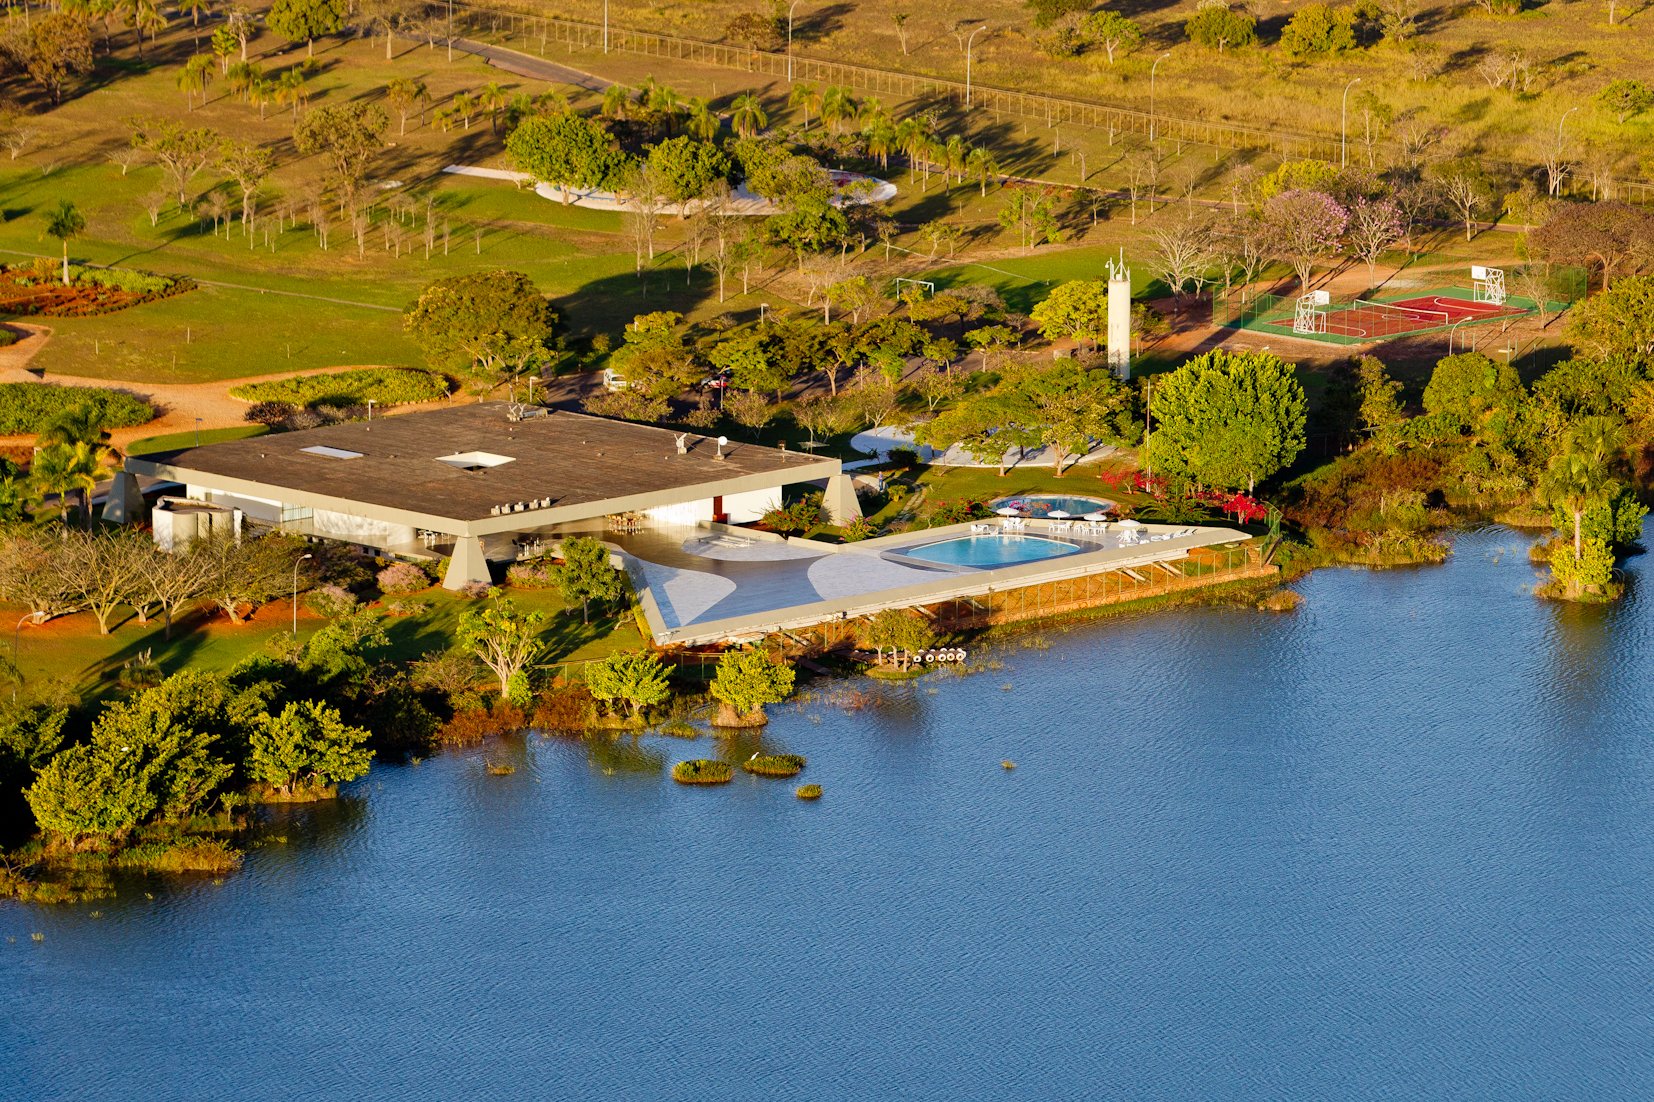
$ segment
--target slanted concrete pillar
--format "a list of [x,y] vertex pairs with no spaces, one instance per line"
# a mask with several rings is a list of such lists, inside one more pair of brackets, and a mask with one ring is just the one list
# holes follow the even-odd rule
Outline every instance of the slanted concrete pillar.
[[461,536],[456,538],[454,550],[443,583],[444,587],[451,590],[460,590],[468,584],[479,582],[486,584],[492,582],[481,538],[476,536]]
[[115,475],[102,510],[102,518],[106,521],[119,524],[135,523],[141,520],[143,515],[143,500],[136,475],[123,471]]
[[843,525],[863,516],[854,488],[852,476],[843,473],[828,477],[823,500],[824,509],[828,514],[830,522],[836,525]]

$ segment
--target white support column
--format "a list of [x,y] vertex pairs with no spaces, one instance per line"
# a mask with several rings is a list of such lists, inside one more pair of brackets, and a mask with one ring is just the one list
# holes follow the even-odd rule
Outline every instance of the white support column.
[[102,518],[106,521],[118,524],[136,523],[143,518],[143,501],[136,475],[123,471],[115,474],[102,509]]
[[842,473],[828,478],[823,500],[823,504],[831,523],[838,525],[846,524],[863,516],[854,488],[852,476]]
[[444,587],[451,590],[459,590],[470,584],[479,582],[487,584],[492,581],[480,536],[461,536],[456,538],[454,549],[443,583]]

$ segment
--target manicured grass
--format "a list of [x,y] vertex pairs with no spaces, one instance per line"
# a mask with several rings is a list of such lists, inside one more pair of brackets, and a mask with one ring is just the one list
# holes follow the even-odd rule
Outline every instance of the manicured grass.
[[[201,611],[179,622],[169,643],[158,619],[146,627],[130,619],[108,636],[100,636],[89,613],[63,617],[37,627],[26,625],[18,632],[18,664],[28,684],[54,681],[87,696],[109,691],[123,663],[147,650],[168,674],[186,666],[215,670],[229,669],[244,658],[261,652],[291,628],[291,605],[284,599],[263,607],[244,623],[236,626],[215,612]],[[548,662],[574,662],[641,645],[631,615],[582,623],[577,609],[571,610],[551,591],[508,590],[520,608],[544,610],[549,616],[545,634],[551,644]],[[386,619],[390,644],[374,657],[403,663],[454,644],[461,615],[477,603],[436,588],[407,599],[427,605],[419,615]],[[301,607],[298,622],[301,637],[312,633],[325,622]],[[0,608],[5,623],[13,623],[28,610],[8,605]]]
[[[1070,248],[1046,246],[1023,256],[949,266],[925,273],[921,278],[935,282],[939,290],[963,283],[980,283],[994,286],[1013,310],[1025,313],[1046,296],[1055,285],[1072,280],[1107,280],[1106,261],[1118,258],[1120,249],[1107,245]],[[1137,298],[1153,298],[1167,293],[1166,286],[1149,275],[1141,264],[1132,269],[1133,296]]]
[[249,438],[266,434],[270,430],[264,425],[244,425],[225,428],[203,430],[199,434],[189,431],[142,438],[131,442],[125,449],[128,455],[136,455],[172,451],[195,446]]

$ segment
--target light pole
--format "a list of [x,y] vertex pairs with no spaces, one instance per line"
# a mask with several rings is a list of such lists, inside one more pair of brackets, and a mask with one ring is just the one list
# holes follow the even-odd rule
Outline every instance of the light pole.
[[451,63],[453,59],[453,7],[452,0],[448,0],[447,7],[447,33],[446,38],[447,60]]
[[609,0],[604,0],[603,13],[602,49],[606,55],[610,49],[609,28]]
[[376,400],[370,398],[367,401],[367,419],[370,424],[373,417],[373,408]]
[[760,322],[761,326],[765,322],[768,306],[768,302],[760,302]]
[[988,27],[985,23],[973,30],[967,38],[965,47],[966,63],[965,96],[965,105],[968,109],[972,104],[972,46],[976,35]]
[[194,418],[195,428],[195,446],[199,447],[201,443],[200,437],[202,421],[201,417]]
[[1466,321],[1470,320],[1468,316],[1455,323],[1450,327],[1449,336],[1449,346],[1448,353],[1451,357],[1454,351],[1456,334],[1456,329]]
[[790,83],[794,77],[793,54],[794,10],[800,0],[793,0],[788,8],[787,43],[787,79]]
[[1169,52],[1161,54],[1151,66],[1151,84],[1149,141],[1154,142],[1156,135],[1156,72],[1159,64],[1170,56]]
[[1347,101],[1350,90],[1354,84],[1361,82],[1361,78],[1357,77],[1349,81],[1344,88],[1341,100],[1341,135],[1340,139],[1341,167],[1347,167]]
[[313,555],[308,553],[303,555],[294,562],[292,573],[292,631],[296,643],[297,635],[297,573],[300,565],[303,561],[313,559]]

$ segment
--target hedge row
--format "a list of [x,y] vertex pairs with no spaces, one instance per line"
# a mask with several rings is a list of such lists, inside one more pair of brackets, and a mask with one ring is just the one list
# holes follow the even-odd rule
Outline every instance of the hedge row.
[[147,401],[129,393],[105,388],[64,386],[40,383],[0,383],[0,435],[19,435],[37,433],[62,412],[74,406],[88,404],[92,406],[102,424],[109,429],[141,425],[153,419],[156,413]]
[[408,404],[431,401],[445,397],[449,391],[448,380],[439,373],[414,369],[388,368],[363,368],[332,374],[303,376],[242,385],[229,390],[232,397],[251,402],[276,401],[298,406],[332,405],[337,406],[359,405],[371,400],[380,405]]

